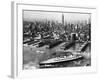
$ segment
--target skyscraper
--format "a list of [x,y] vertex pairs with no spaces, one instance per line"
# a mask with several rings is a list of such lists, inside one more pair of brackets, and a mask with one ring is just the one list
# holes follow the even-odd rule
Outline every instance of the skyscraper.
[[64,27],[64,14],[62,12],[62,24]]

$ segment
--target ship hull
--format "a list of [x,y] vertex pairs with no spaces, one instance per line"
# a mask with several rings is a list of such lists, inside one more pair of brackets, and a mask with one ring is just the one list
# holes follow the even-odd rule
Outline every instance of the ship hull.
[[76,59],[62,61],[49,63],[41,63],[39,64],[40,68],[49,68],[62,67],[68,67],[70,65],[68,64],[73,64],[73,61],[77,61],[85,59],[82,57],[78,57],[80,58],[74,58]]

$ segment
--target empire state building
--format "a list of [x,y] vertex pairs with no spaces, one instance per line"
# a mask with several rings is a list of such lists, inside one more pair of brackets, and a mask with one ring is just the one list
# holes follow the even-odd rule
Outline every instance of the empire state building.
[[62,24],[64,27],[64,14],[62,12]]

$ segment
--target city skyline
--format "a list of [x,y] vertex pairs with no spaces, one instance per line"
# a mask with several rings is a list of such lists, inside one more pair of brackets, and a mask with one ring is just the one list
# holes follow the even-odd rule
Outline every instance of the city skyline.
[[54,20],[52,21],[57,21],[61,23],[62,23],[62,13],[64,16],[64,22],[72,22],[85,21],[90,21],[88,20],[92,17],[91,16],[90,14],[86,14],[82,13],[84,14],[80,13],[82,14],[78,13],[64,13],[50,12],[46,12],[40,11],[42,12],[38,11],[23,11],[24,16],[23,14],[23,20],[26,21],[35,21],[33,20],[38,21],[43,21],[47,20],[51,21]]

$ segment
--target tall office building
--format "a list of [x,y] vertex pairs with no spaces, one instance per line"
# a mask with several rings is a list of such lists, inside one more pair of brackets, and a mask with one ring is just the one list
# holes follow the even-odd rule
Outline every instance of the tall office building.
[[62,12],[62,24],[64,27],[64,14]]

